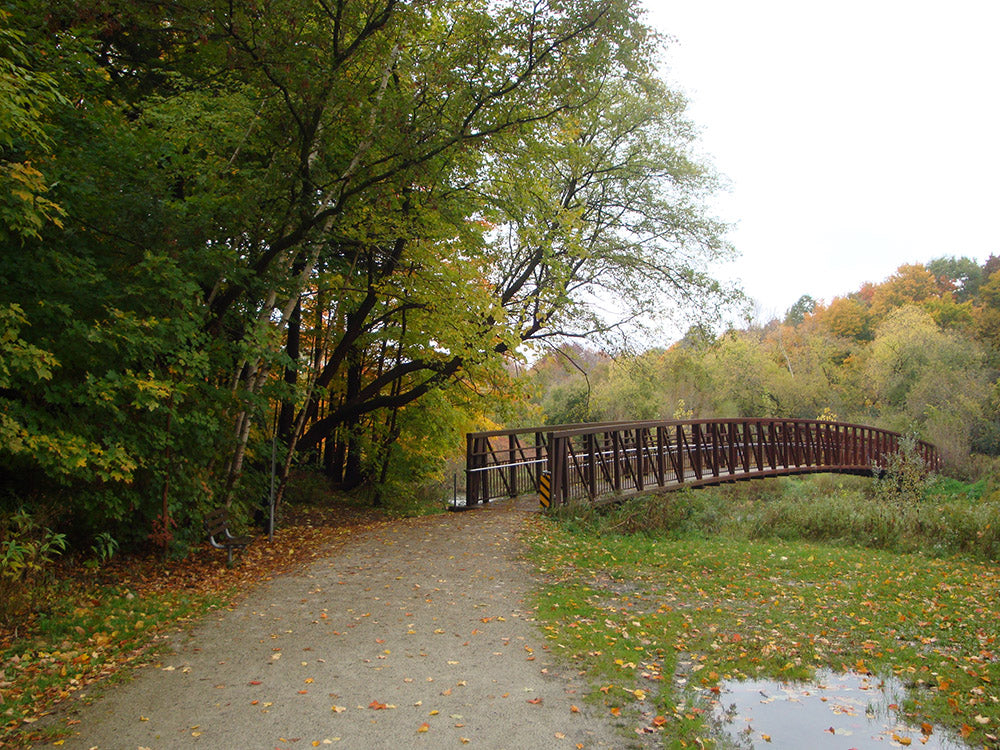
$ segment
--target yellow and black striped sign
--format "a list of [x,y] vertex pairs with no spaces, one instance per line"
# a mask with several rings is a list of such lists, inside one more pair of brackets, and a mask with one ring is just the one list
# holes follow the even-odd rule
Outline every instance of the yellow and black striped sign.
[[542,508],[549,508],[551,500],[551,484],[549,472],[542,472],[539,478],[539,501]]

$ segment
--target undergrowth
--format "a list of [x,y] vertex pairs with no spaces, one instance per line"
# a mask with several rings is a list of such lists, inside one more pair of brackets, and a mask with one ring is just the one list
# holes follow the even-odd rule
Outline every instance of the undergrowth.
[[558,510],[556,515],[566,527],[604,534],[634,534],[675,539],[719,537],[736,540],[798,540],[900,552],[916,552],[942,557],[959,554],[986,561],[1000,561],[1000,488],[986,480],[971,484],[943,478],[930,478],[911,502],[888,502],[879,494],[885,491],[870,478],[825,476],[781,478],[724,486],[636,497],[615,505],[596,508],[579,506]]

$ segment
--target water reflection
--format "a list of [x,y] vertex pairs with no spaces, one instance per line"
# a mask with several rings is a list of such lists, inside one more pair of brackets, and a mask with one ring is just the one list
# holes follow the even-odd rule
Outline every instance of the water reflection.
[[968,750],[968,746],[939,728],[928,725],[914,727],[900,721],[896,708],[905,696],[905,690],[898,680],[886,680],[855,673],[819,672],[814,682],[800,683],[759,680],[723,683],[717,696],[712,696],[715,705],[713,715],[731,736],[737,747],[776,750],[824,750],[866,750],[871,748],[908,747],[929,750]]

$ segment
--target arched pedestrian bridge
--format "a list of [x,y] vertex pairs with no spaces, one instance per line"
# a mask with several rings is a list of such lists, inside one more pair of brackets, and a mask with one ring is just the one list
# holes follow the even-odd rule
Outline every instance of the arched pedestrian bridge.
[[[901,434],[864,425],[812,420],[756,419],[679,420],[568,425],[473,433],[467,436],[466,481],[466,506],[471,506],[502,497],[512,497],[538,490],[540,482],[548,484],[550,503],[555,506],[576,501],[611,502],[628,495],[784,475],[828,472],[867,475],[886,467],[887,457],[899,450]],[[916,448],[930,470],[938,470],[940,462],[935,446],[921,440]]]

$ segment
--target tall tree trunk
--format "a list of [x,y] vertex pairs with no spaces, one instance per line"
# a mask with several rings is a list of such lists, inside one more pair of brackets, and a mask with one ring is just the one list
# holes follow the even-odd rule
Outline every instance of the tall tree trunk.
[[[300,354],[301,334],[301,298],[294,308],[289,318],[286,343],[286,354],[293,363],[285,368],[284,381],[293,394],[298,381],[298,373],[297,362]],[[295,418],[295,400],[290,396],[282,401],[278,421],[278,436],[282,443],[287,445],[291,436]]]
[[[344,469],[343,486],[347,489],[352,489],[360,485],[362,481],[362,468],[360,442],[359,438],[362,425],[362,419],[357,417],[344,424],[343,429],[347,451]],[[347,369],[346,392],[346,400],[355,399],[360,392],[362,384],[362,368],[360,352],[353,348],[349,356],[349,364]]]

